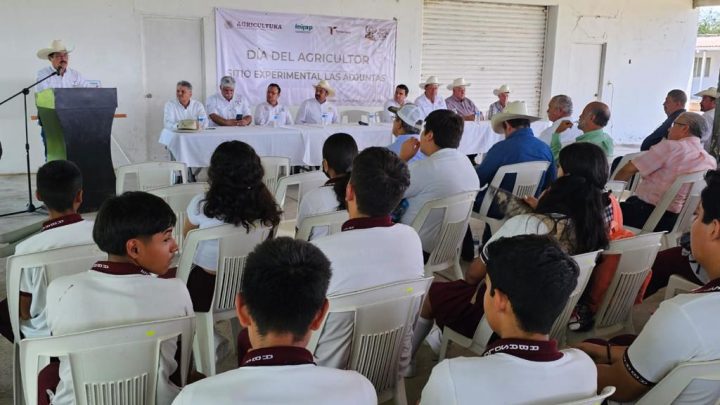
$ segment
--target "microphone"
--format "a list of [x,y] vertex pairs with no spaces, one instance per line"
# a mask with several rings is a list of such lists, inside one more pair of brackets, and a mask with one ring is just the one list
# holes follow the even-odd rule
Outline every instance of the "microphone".
[[56,70],[55,75],[61,76],[59,75],[61,75],[62,67],[63,66],[59,65]]

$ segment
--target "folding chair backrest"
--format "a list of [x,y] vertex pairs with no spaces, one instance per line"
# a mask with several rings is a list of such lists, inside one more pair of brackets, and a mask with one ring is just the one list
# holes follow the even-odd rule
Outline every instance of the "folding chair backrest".
[[640,235],[611,242],[608,249],[602,253],[607,255],[620,254],[620,259],[614,276],[600,306],[595,318],[595,328],[598,329],[624,323],[628,318],[637,295],[644,282],[646,277],[650,270],[660,247],[660,243],[663,233],[659,232]]
[[623,192],[626,188],[627,184],[627,182],[623,181],[619,181],[611,180],[606,183],[605,190],[607,191],[611,191],[613,195],[619,198],[621,197]]
[[[516,179],[512,190],[507,190],[519,197],[523,197],[528,195],[533,196],[537,193],[539,186],[550,163],[546,161],[533,161],[501,166],[496,173],[490,185],[498,189],[506,175],[511,174],[516,174]],[[480,216],[486,217],[492,204],[494,193],[490,192],[486,192],[479,211]]]
[[[378,393],[378,404],[390,398],[399,378],[399,362],[403,346],[403,338],[408,328],[412,329],[419,312],[422,302],[433,278],[429,277],[389,284],[346,294],[329,297],[330,305],[329,313],[338,312],[354,312],[354,324],[350,358],[350,369],[357,371],[370,380]],[[324,322],[322,327],[313,333],[307,350],[314,351],[324,326]]]
[[172,209],[176,216],[176,224],[173,230],[173,236],[181,250],[183,243],[183,227],[187,214],[187,209],[191,199],[198,194],[205,193],[210,186],[206,183],[202,182],[194,183],[180,184],[151,190],[150,193],[162,198]]
[[615,393],[616,389],[614,386],[607,386],[603,388],[600,394],[584,399],[561,403],[557,405],[599,405],[603,403],[609,397]]
[[133,173],[136,177],[139,191],[147,191],[155,188],[166,187],[173,185],[175,178],[176,172],[181,172],[182,183],[187,183],[187,166],[181,162],[146,162],[136,164],[121,166],[116,169],[116,194],[118,195],[130,190],[125,187],[126,175]]
[[[609,178],[610,180],[614,179],[621,169],[634,158],[645,153],[641,151],[641,152],[630,153],[623,156],[613,172]],[[634,191],[639,183],[641,177],[637,174],[632,177],[626,182],[626,189],[629,190]]]
[[340,113],[340,118],[342,123],[357,124],[358,121],[368,122],[367,118],[369,114],[367,111],[361,110],[345,110]]
[[451,196],[426,202],[413,221],[412,226],[419,234],[431,213],[442,210],[443,218],[440,229],[436,237],[436,244],[426,264],[426,276],[431,276],[433,271],[446,269],[453,266],[459,255],[460,246],[467,231],[468,223],[477,191],[473,190],[456,194]]
[[562,344],[564,340],[568,322],[573,311],[586,287],[596,263],[597,256],[601,251],[599,250],[592,252],[573,256],[580,270],[578,275],[576,287],[572,292],[565,307],[554,323],[550,333],[551,338],[556,340]]
[[302,223],[301,223],[295,237],[297,239],[308,241],[314,227],[327,227],[328,231],[326,235],[330,235],[341,231],[342,224],[350,218],[346,209],[325,214],[310,216],[303,219]]
[[76,404],[81,405],[94,405],[155,404],[160,345],[164,340],[181,338],[181,352],[180,367],[183,386],[189,369],[189,357],[194,331],[194,316],[172,319],[99,329],[79,333],[35,339],[25,339],[20,344],[21,365],[26,402],[30,405],[37,404],[37,376],[40,370],[41,358],[67,356],[71,366]]
[[[305,194],[309,191],[317,188],[323,185],[327,180],[327,176],[321,171],[311,171],[282,177],[279,179],[276,191],[275,192],[275,200],[280,207],[283,208],[286,198],[288,186],[298,185],[297,207]],[[297,209],[296,207],[295,218],[297,215]]]
[[704,180],[702,180],[693,182],[691,188],[674,226],[671,232],[673,234],[681,234],[689,231],[694,217],[694,213],[698,206],[701,199],[700,195],[706,184]]
[[[704,179],[705,171],[698,171],[677,177],[669,189],[664,194],[662,198],[653,211],[645,223],[642,229],[642,233],[652,233],[669,206],[677,196],[683,186],[690,185],[690,192],[695,191],[697,198],[692,200],[695,201],[694,211],[699,201],[699,194],[705,185]],[[691,220],[686,216],[692,216],[693,211],[683,213],[681,212],[685,226]],[[677,228],[680,217],[673,228]],[[683,210],[687,204],[683,204]]]
[[263,181],[267,187],[271,194],[275,194],[279,178],[289,175],[290,171],[290,160],[288,157],[268,156],[260,157],[264,172]]
[[246,257],[258,244],[268,239],[272,232],[272,228],[261,226],[251,227],[249,233],[242,225],[237,227],[231,224],[227,224],[203,229],[194,229],[187,234],[183,251],[178,268],[178,277],[187,283],[192,264],[199,242],[213,240],[218,240],[219,251],[214,294],[211,308],[214,313],[229,312],[232,318],[235,310],[235,298],[240,289]]
[[[663,403],[674,403],[674,401],[693,380],[698,380],[715,381],[720,386],[720,360],[713,361],[691,362],[681,363],[668,373],[665,377],[640,399],[635,403],[638,405],[651,405]],[[720,399],[714,398],[715,404],[720,403]],[[712,403],[714,402],[703,402],[701,403]]]

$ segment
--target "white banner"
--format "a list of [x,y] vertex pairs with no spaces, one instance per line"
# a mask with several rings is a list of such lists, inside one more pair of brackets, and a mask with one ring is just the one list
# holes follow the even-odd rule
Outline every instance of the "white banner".
[[253,106],[265,100],[266,87],[271,83],[277,83],[282,89],[280,102],[286,105],[298,105],[304,100],[314,96],[313,84],[321,80],[328,80],[337,93],[331,100],[340,105],[380,105],[393,96],[394,85],[396,33],[397,21],[293,14],[256,12],[216,8],[217,79],[229,74],[237,80],[236,92],[247,99]]

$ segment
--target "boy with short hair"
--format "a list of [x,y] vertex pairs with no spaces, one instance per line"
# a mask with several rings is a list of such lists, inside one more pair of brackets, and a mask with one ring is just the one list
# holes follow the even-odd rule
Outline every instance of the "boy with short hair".
[[246,403],[342,404],[377,404],[375,389],[366,378],[354,371],[347,371],[315,366],[312,354],[305,349],[312,332],[320,327],[329,307],[326,294],[331,274],[329,261],[318,248],[306,242],[289,238],[279,238],[261,243],[248,255],[244,272],[242,290],[236,298],[237,314],[241,324],[247,328],[253,349],[246,354],[239,368],[199,381],[184,388],[173,405],[211,403],[216,405]]
[[[120,196],[108,199],[99,210],[93,231],[93,238],[101,250],[108,253],[108,260],[95,263],[89,271],[56,279],[49,285],[47,293],[47,321],[53,335],[61,335],[108,327],[187,316],[193,314],[193,306],[184,283],[178,279],[164,279],[157,277],[166,274],[178,247],[171,234],[176,220],[174,212],[161,198],[144,192],[127,192]],[[179,388],[170,381],[170,376],[176,371],[178,364],[174,358],[177,346],[177,341],[169,340],[162,343],[157,385],[157,403],[170,403],[179,392]],[[74,394],[71,371],[67,359],[61,359],[59,367],[60,381],[52,401],[54,405],[70,404],[74,402]]]
[[[93,243],[92,236],[93,222],[84,220],[77,212],[82,202],[82,176],[80,170],[73,162],[65,160],[57,160],[46,163],[38,169],[36,179],[37,183],[36,198],[44,203],[48,210],[48,220],[43,223],[41,232],[26,239],[18,244],[15,249],[15,255],[34,253],[59,248]],[[51,335],[46,322],[45,305],[46,288],[42,268],[22,268],[20,287],[20,330],[23,338],[42,337]],[[6,299],[0,302],[0,333],[12,342],[14,338],[9,319]]]
[[596,372],[592,360],[578,349],[558,350],[556,341],[548,337],[557,316],[561,313],[577,283],[578,266],[550,236],[523,235],[509,238],[501,238],[487,246],[487,270],[484,300],[485,316],[490,326],[501,338],[488,345],[483,357],[457,358],[443,361],[433,369],[429,380],[422,392],[421,404],[453,403],[457,404],[496,403],[516,404],[521,403],[559,403],[592,397],[596,391]]

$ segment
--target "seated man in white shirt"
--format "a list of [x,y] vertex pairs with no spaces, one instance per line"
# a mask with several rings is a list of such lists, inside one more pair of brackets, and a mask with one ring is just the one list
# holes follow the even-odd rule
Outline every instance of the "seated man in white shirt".
[[432,112],[439,109],[447,109],[445,99],[438,95],[438,91],[440,84],[436,76],[429,76],[425,83],[420,83],[419,87],[424,90],[424,93],[415,99],[414,104],[420,108],[422,113],[421,115],[423,119],[429,115]]
[[173,403],[174,405],[193,404],[214,404],[218,405],[246,403],[261,404],[377,404],[377,397],[372,384],[360,373],[315,366],[312,353],[305,348],[313,332],[320,327],[329,307],[326,295],[331,274],[329,261],[318,248],[307,242],[284,237],[261,243],[248,255],[243,275],[242,290],[236,298],[237,315],[240,322],[248,330],[253,349],[245,355],[239,368],[197,382],[185,387]]
[[[640,333],[629,346],[600,342],[594,339],[576,346],[591,356],[597,364],[598,376],[598,388],[610,385],[617,387],[611,399],[622,402],[634,401],[640,398],[681,363],[720,360],[720,328],[716,321],[720,308],[720,171],[712,170],[706,174],[707,187],[701,192],[701,201],[691,228],[691,250],[695,259],[705,270],[710,281],[703,286],[687,294],[680,294],[669,300],[663,301]],[[680,404],[714,404],[720,396],[720,382],[696,379],[683,389],[678,398],[667,398],[667,403]]]
[[[193,315],[192,303],[184,282],[179,279],[164,279],[179,247],[171,235],[176,219],[174,212],[161,198],[144,192],[127,192],[122,195],[105,200],[98,213],[93,230],[93,238],[100,249],[108,254],[108,261],[99,261],[88,271],[56,279],[49,285],[47,293],[47,321],[53,336],[57,336],[103,328]],[[156,401],[160,404],[169,404],[180,391],[178,365],[175,359],[177,340],[170,339],[161,343],[157,386]],[[74,389],[69,359],[61,358],[59,363],[52,363],[41,374],[57,371],[59,375],[59,382],[52,400],[53,405],[74,404]],[[53,387],[41,387],[41,392],[45,392]]]
[[256,125],[292,125],[293,121],[289,109],[285,106],[279,103],[279,98],[281,93],[281,89],[279,85],[275,83],[270,83],[267,88],[266,97],[266,101],[257,105],[254,116]]
[[[464,126],[463,117],[453,112],[445,109],[433,111],[425,120],[425,126],[419,140],[411,138],[404,143],[400,152],[400,159],[408,161],[420,152],[429,157],[409,164],[411,183],[404,196],[409,204],[401,220],[404,224],[411,225],[424,205],[429,201],[468,191],[479,190],[479,180],[472,165],[467,157],[457,150],[463,133]],[[439,211],[432,212],[419,232],[424,252],[428,255],[435,248],[444,213]]]
[[339,117],[338,112],[335,106],[326,99],[335,96],[335,91],[326,80],[321,80],[318,84],[314,85],[315,93],[314,97],[306,100],[302,102],[298,110],[295,121],[298,124],[322,124],[339,123]]
[[453,403],[458,405],[484,403],[490,404],[563,403],[595,396],[597,374],[592,360],[579,349],[558,350],[557,342],[548,337],[556,318],[563,310],[576,284],[579,270],[576,264],[550,236],[524,235],[498,240],[487,246],[487,274],[485,280],[487,287],[483,297],[476,297],[484,300],[485,316],[491,328],[500,338],[490,343],[482,357],[463,357],[445,360],[435,366],[421,396],[421,404]]
[[710,87],[693,95],[701,97],[700,105],[700,109],[703,113],[702,115],[707,120],[709,131],[707,135],[701,139],[703,145],[708,152],[710,152],[710,142],[712,138],[712,132],[714,124],[716,102],[719,94],[716,87]]
[[[41,232],[26,239],[18,244],[15,249],[15,255],[34,253],[64,247],[94,243],[92,238],[93,222],[85,220],[76,212],[82,203],[82,176],[80,170],[73,162],[65,160],[57,160],[46,163],[38,169],[36,180],[37,182],[36,198],[43,202],[48,211],[48,220],[44,222]],[[46,320],[46,286],[44,272],[40,267],[22,268],[19,303],[20,329],[23,338],[45,337],[51,335]],[[14,341],[6,299],[0,302],[0,333],[10,341]]]
[[178,123],[183,120],[197,120],[197,129],[202,129],[208,127],[206,111],[202,103],[192,99],[192,86],[188,81],[180,80],[176,86],[176,99],[168,101],[164,107],[164,128],[172,131],[178,128]]
[[[547,112],[548,118],[553,124],[541,132],[539,138],[548,145],[551,145],[553,134],[557,132],[559,125],[564,121],[568,121],[573,122],[572,116],[573,110],[573,105],[570,97],[562,94],[551,97],[549,102]],[[574,142],[577,137],[584,133],[575,126],[573,126],[560,133],[560,142],[563,147]]]
[[398,109],[405,105],[409,90],[407,86],[403,84],[400,84],[396,86],[393,98],[386,101],[383,107],[382,113],[380,115],[381,122],[386,122],[388,123],[393,121],[395,117],[389,110],[391,107]]
[[220,86],[220,92],[208,98],[206,105],[206,110],[209,115],[210,120],[209,124],[212,126],[246,126],[252,124],[252,118],[249,106],[245,100],[235,93],[235,79],[231,76],[225,76],[221,78]]

